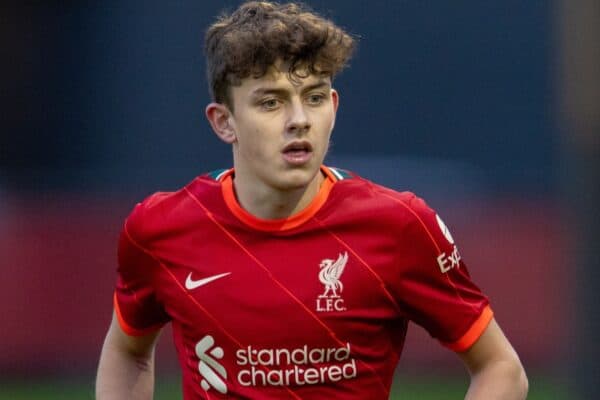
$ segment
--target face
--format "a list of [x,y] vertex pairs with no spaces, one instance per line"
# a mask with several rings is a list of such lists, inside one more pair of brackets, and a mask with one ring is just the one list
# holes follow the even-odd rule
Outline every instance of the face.
[[241,85],[232,87],[230,92],[234,111],[229,113],[224,126],[230,130],[224,140],[232,143],[236,173],[236,179],[244,179],[246,184],[261,185],[282,191],[306,187],[317,179],[318,173],[327,151],[338,105],[338,95],[331,87],[331,78],[311,75],[296,82],[290,81],[286,72],[273,68],[262,78],[246,78]]

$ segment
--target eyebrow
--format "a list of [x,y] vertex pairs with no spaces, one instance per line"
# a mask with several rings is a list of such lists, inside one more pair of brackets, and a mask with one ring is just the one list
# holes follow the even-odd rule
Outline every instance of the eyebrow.
[[[264,95],[271,94],[282,96],[287,96],[289,91],[289,90],[281,88],[274,87],[272,88],[267,87],[263,88],[257,88],[251,93],[251,97],[256,98]],[[326,81],[323,80],[307,86],[302,89],[300,93],[305,93],[318,88],[326,87],[330,84]]]

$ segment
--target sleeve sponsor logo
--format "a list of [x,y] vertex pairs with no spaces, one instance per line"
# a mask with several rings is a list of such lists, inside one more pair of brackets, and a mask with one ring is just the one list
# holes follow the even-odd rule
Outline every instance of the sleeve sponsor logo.
[[446,239],[450,244],[454,244],[454,240],[449,230],[439,215],[436,214],[436,219],[439,227],[441,231]]
[[450,254],[442,253],[437,257],[437,261],[439,266],[442,273],[446,273],[454,268],[458,268],[460,264],[461,257],[456,246],[453,238],[448,228],[443,221],[440,216],[436,214],[436,219],[439,227],[442,233],[448,242],[453,245],[453,250]]
[[454,244],[452,253],[448,254],[442,253],[437,257],[437,261],[441,272],[445,273],[449,271],[454,268],[459,268],[460,264],[461,257],[459,253],[456,245]]

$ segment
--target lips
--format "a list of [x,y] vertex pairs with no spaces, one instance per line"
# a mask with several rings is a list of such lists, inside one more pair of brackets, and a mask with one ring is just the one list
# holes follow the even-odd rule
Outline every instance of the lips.
[[312,147],[310,143],[306,141],[295,141],[285,146],[283,150],[284,153],[301,152],[312,152]]
[[306,163],[311,159],[312,155],[312,146],[309,142],[305,141],[295,141],[290,143],[283,148],[282,153],[284,158],[289,164],[293,165],[298,166],[302,165]]

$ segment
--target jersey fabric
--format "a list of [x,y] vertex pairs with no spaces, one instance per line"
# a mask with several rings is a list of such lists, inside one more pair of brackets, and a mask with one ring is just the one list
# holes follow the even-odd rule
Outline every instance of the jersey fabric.
[[170,321],[182,371],[184,399],[325,399],[387,399],[409,321],[415,321],[445,346],[456,351],[465,351],[477,340],[493,316],[487,299],[472,282],[451,235],[441,218],[421,199],[408,192],[396,192],[342,170],[322,166],[326,179],[309,207],[285,220],[260,220],[240,207],[233,192],[233,169],[201,176],[177,192],[155,194],[136,206],[127,219],[119,242],[119,264],[114,306],[122,329],[130,335],[147,335]]

